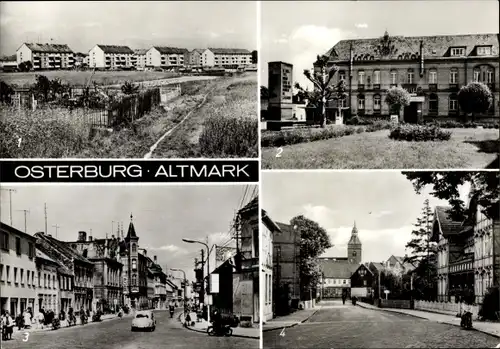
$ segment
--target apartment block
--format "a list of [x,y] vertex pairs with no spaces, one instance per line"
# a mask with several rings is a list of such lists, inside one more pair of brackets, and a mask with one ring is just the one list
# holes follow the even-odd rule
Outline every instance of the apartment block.
[[146,55],[148,50],[144,49],[138,49],[134,50],[134,55],[132,58],[132,66],[136,67],[137,69],[142,70],[146,67]]
[[209,48],[204,50],[202,56],[202,65],[209,67],[219,67],[227,69],[235,69],[252,64],[252,56],[251,52],[245,49],[237,49],[215,48]]
[[184,67],[186,62],[186,57],[189,52],[187,49],[181,48],[168,47],[158,46],[153,46],[147,51],[146,56],[146,66],[151,67],[171,68],[175,68]]
[[65,44],[52,44],[44,43],[46,44],[34,43],[23,43],[16,52],[17,60],[18,65],[24,62],[30,61],[33,65],[33,70],[69,69],[73,68],[75,63],[74,52]]
[[203,54],[204,50],[202,49],[194,49],[188,53],[188,57],[187,64],[190,66],[194,67],[198,67],[202,66]]
[[127,46],[107,45],[95,45],[89,52],[89,66],[97,68],[114,70],[117,69],[130,69],[133,65],[134,51]]

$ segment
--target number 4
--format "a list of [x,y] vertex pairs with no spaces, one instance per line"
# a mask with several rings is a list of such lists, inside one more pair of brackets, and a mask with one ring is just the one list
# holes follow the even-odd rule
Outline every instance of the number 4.
[[279,158],[283,155],[281,155],[283,151],[283,147],[282,149],[281,147],[277,149],[277,153],[275,157],[278,158]]

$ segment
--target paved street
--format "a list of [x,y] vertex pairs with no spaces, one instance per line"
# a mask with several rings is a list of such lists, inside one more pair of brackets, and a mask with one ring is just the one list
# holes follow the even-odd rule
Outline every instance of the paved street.
[[54,331],[32,332],[27,342],[22,341],[22,336],[18,334],[17,339],[2,343],[2,349],[22,348],[37,349],[125,349],[190,348],[200,349],[205,348],[259,348],[259,340],[233,337],[210,337],[206,334],[194,332],[183,328],[176,317],[171,320],[168,311],[156,312],[157,320],[157,326],[155,332],[130,332],[132,318],[115,319],[97,323],[91,323],[87,325],[61,329]]
[[405,348],[494,348],[500,343],[500,339],[475,331],[467,331],[455,326],[438,323],[405,315],[362,308],[351,304],[342,305],[341,300],[331,302],[321,302],[322,308],[307,321],[284,331],[284,336],[280,336],[280,329],[263,333],[264,348]]

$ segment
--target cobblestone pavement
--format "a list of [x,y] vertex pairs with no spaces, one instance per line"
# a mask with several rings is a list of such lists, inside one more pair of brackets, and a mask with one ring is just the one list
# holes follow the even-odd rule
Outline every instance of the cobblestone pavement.
[[263,333],[264,348],[494,348],[499,344],[500,340],[494,337],[475,331],[468,331],[452,325],[440,324],[435,322],[395,313],[390,313],[367,309],[349,304],[344,305],[340,302],[322,302],[322,308],[306,322],[285,330],[276,330]]
[[131,332],[131,318],[115,319],[97,323],[92,323],[82,326],[78,326],[51,331],[36,332],[30,333],[28,340],[24,342],[21,334],[11,341],[2,342],[2,349],[11,349],[15,348],[30,349],[129,349],[185,348],[189,349],[194,348],[198,349],[211,348],[243,348],[247,349],[258,348],[259,340],[233,337],[210,337],[206,334],[184,330],[176,316],[172,319],[167,311],[156,312],[157,320],[157,326],[155,332]]

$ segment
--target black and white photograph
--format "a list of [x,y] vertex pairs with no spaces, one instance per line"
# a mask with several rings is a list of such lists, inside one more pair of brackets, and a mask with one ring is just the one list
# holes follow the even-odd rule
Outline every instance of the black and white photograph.
[[500,347],[499,290],[500,222],[499,218],[500,174],[493,171],[402,172],[390,171],[277,172],[265,171],[261,182],[262,230],[262,255],[267,262],[265,305],[263,311],[263,348],[496,348]]
[[258,158],[258,125],[257,38],[257,5],[256,1],[220,2],[174,1],[151,2],[145,1],[113,1],[109,2],[75,1],[2,2],[0,6],[0,158],[70,158],[77,159],[112,158]]
[[260,90],[262,166],[266,169],[498,169],[500,107],[499,44],[499,1],[480,1],[292,1],[263,1],[261,5]]
[[185,185],[181,186],[135,185],[57,185],[1,185],[0,266],[2,348],[64,349],[71,348],[135,349],[156,348],[260,348],[259,285],[258,185]]

